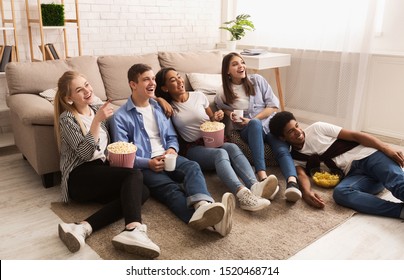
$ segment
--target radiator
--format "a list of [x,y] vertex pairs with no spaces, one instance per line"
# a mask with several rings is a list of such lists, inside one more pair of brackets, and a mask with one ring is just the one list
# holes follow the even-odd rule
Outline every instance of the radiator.
[[282,76],[285,95],[285,102],[287,110],[298,112],[299,116],[305,118],[308,123],[319,120],[328,121],[342,125],[352,109],[349,105],[353,103],[353,98],[357,80],[356,77],[358,66],[359,55],[355,54],[344,54],[331,52],[311,51],[296,51],[286,52],[292,54],[291,66],[285,68]]

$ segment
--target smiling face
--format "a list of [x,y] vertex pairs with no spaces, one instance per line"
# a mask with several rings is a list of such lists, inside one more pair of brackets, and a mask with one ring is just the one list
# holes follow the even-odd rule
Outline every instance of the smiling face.
[[72,80],[70,86],[70,94],[68,98],[69,99],[71,100],[76,108],[81,108],[90,105],[93,101],[94,96],[93,93],[93,88],[85,78],[81,76],[78,76]]
[[228,69],[228,73],[231,77],[231,79],[232,83],[237,84],[241,84],[243,79],[246,77],[246,66],[244,60],[240,57],[235,55],[230,59]]
[[163,91],[165,91],[169,93],[171,97],[175,100],[181,95],[185,93],[186,93],[184,82],[183,78],[181,77],[179,73],[173,70],[169,70],[166,74],[164,78],[164,86],[161,87]]
[[146,102],[147,102],[147,104],[149,99],[154,97],[154,96],[156,85],[154,72],[152,70],[148,70],[139,75],[136,82],[134,81],[130,81],[130,85],[132,89],[132,100],[134,101],[135,105],[140,106]]
[[303,131],[299,126],[299,123],[295,120],[290,120],[286,125],[283,130],[283,134],[282,138],[287,142],[293,146],[299,149],[301,149],[302,148],[305,141],[305,135]]

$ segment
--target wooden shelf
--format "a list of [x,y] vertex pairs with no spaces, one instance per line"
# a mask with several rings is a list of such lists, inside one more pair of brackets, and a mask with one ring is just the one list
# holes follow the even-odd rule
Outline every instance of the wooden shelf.
[[[14,40],[13,44],[11,44],[14,48],[16,61],[19,61],[18,46],[18,39],[16,29],[15,15],[14,0],[5,1],[1,0],[0,1],[1,23],[0,30],[3,34],[3,46],[9,45],[8,44],[7,38],[9,30],[13,32],[13,40]],[[5,9],[4,2],[9,2],[11,15],[8,18],[5,14]],[[10,26],[7,25],[12,25]],[[1,56],[0,59],[1,61]]]
[[[38,11],[38,18],[31,18],[29,10],[29,0],[25,0],[28,28],[30,48],[31,60],[34,61],[42,60],[46,60],[46,52],[45,45],[46,47],[45,36],[45,30],[62,30],[63,33],[64,57],[65,58],[69,56],[68,51],[68,42],[66,29],[72,28],[76,29],[77,38],[78,50],[80,57],[82,54],[81,43],[80,30],[79,17],[78,4],[78,0],[74,0],[75,8],[75,18],[69,19],[65,18],[65,26],[44,26],[42,22],[41,4],[41,0],[36,0],[36,7]],[[33,43],[33,38],[32,29],[34,28],[39,28],[41,44],[40,44],[42,59],[35,58],[34,54],[34,50],[36,47]],[[60,4],[64,5],[65,0],[60,0]],[[73,24],[75,25],[66,25],[66,23]]]

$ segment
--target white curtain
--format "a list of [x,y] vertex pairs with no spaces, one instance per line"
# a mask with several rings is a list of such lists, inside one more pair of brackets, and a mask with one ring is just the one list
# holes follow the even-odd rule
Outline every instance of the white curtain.
[[380,14],[384,1],[378,0],[271,0],[238,0],[234,14],[249,13],[256,27],[255,32],[249,32],[241,42],[246,45],[261,46],[268,46],[272,51],[287,52],[292,53],[292,64],[286,71],[285,101],[287,110],[295,112],[310,122],[321,120],[330,121],[350,129],[360,129],[360,119],[365,91],[366,75],[373,39],[380,25]]

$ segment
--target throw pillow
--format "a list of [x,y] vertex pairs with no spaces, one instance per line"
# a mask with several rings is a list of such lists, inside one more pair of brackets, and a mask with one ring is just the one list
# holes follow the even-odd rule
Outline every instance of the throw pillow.
[[190,73],[186,74],[189,81],[193,90],[202,92],[209,95],[212,94],[212,95],[216,94],[218,90],[222,85],[221,74],[216,74],[196,73]]
[[44,91],[39,93],[39,95],[47,100],[53,104],[54,104],[54,100],[57,90],[57,88],[51,88],[53,89],[48,89]]

